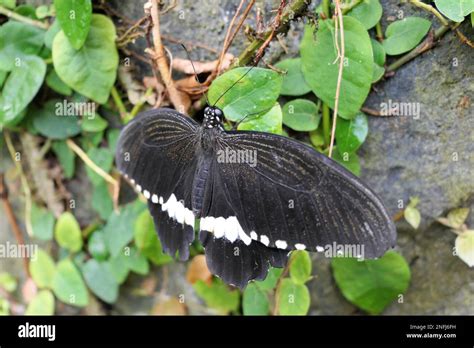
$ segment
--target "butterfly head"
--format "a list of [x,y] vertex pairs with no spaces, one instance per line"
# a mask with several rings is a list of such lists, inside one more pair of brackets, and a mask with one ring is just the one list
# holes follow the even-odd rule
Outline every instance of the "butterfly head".
[[207,129],[211,129],[216,128],[220,130],[224,130],[222,122],[223,122],[223,115],[224,117],[222,110],[214,106],[208,106],[204,109],[204,113],[203,128]]

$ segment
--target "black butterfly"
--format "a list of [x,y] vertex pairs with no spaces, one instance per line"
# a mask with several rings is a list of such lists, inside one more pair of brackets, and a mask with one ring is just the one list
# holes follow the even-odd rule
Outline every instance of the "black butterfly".
[[201,126],[192,119],[172,109],[162,108],[145,112],[136,117],[122,130],[117,147],[116,160],[119,170],[146,198],[164,251],[174,257],[178,251],[180,260],[188,259],[190,245],[195,238],[194,228],[196,219],[200,218],[200,239],[205,249],[207,263],[211,272],[230,284],[243,288],[251,279],[261,280],[266,277],[269,267],[284,267],[290,250],[322,251],[326,245],[364,245],[365,258],[378,257],[395,244],[396,234],[395,228],[380,199],[360,180],[334,161],[302,143],[287,137],[252,131],[226,131],[223,127],[223,113],[218,107],[208,106],[204,112],[204,120]]

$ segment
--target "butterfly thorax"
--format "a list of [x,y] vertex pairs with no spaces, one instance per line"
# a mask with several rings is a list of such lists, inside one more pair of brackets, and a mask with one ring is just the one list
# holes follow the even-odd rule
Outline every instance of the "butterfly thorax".
[[217,129],[222,131],[224,130],[222,122],[223,120],[223,111],[218,108],[213,106],[209,106],[205,108],[204,113],[204,117],[203,121],[202,126],[205,129]]

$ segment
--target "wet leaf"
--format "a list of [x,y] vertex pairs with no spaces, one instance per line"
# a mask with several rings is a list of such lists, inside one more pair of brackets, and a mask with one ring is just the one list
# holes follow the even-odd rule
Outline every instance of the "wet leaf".
[[31,276],[35,283],[39,288],[52,288],[54,276],[56,271],[56,267],[53,260],[50,255],[40,248],[36,253],[36,257],[31,259],[29,264],[29,268]]
[[290,279],[286,278],[281,282],[278,291],[278,313],[281,315],[306,315],[309,309],[310,305],[310,296],[308,288],[304,285],[295,283]]
[[75,217],[69,212],[64,212],[59,218],[56,225],[55,230],[55,238],[59,245],[64,248],[72,252],[76,252],[82,249],[82,239],[81,230],[79,225]]
[[58,263],[56,272],[53,281],[53,292],[61,301],[72,306],[83,307],[88,304],[88,294],[87,289],[81,276],[75,265],[68,259],[64,259]]
[[431,21],[418,17],[408,17],[401,20],[395,21],[388,26],[385,34],[386,38],[383,42],[383,46],[387,55],[398,55],[409,51],[417,46],[422,40],[428,32],[431,26]]
[[288,127],[296,131],[312,131],[318,128],[321,117],[318,111],[318,106],[311,101],[303,99],[295,99],[288,102],[283,106],[283,123]]
[[332,258],[332,264],[333,274],[338,286],[345,298],[358,307],[372,314],[379,314],[400,295],[404,293],[408,287],[410,279],[410,271],[409,266],[405,259],[399,254],[393,251],[388,251],[384,256],[376,260],[365,260],[361,261],[354,258]]
[[56,17],[66,37],[67,37],[73,48],[79,50],[83,45],[87,37],[91,25],[92,11],[92,7],[91,0],[54,0],[54,4],[56,11]]
[[[344,21],[345,45],[345,60],[340,92],[339,108],[338,115],[348,120],[356,115],[362,106],[370,90],[373,74],[373,55],[371,42],[367,31],[359,21],[354,18],[345,16]],[[336,62],[337,52],[334,41],[334,20],[320,20],[316,38],[312,27],[306,25],[304,36],[301,44],[302,70],[306,81],[316,95],[332,108],[334,108],[335,97],[340,63]]]
[[113,22],[108,18],[102,15],[94,14],[92,17],[90,31],[84,44],[78,51],[71,45],[63,32],[58,33],[54,39],[52,52],[54,67],[58,75],[65,83],[76,91],[100,104],[106,103],[109,97],[110,91],[115,81],[117,72],[118,62],[118,55],[115,43],[116,32]]
[[301,62],[301,58],[293,58],[291,59],[286,59],[277,63],[275,66],[278,69],[286,72],[283,76],[283,81],[280,93],[281,95],[296,96],[300,96],[311,92],[311,89],[304,79],[304,76],[302,72]]
[[268,315],[270,310],[268,295],[266,292],[261,289],[254,283],[250,283],[246,288],[243,294],[242,304],[243,310],[243,315]]
[[[230,70],[215,79],[210,88],[208,94],[209,101],[213,106],[217,101],[217,105],[224,113],[226,118],[231,121],[237,121],[249,115],[255,115],[271,109],[274,105],[279,95],[283,79],[281,75],[274,71],[262,68],[254,68],[249,72],[250,67],[243,67]],[[236,82],[242,77],[240,81],[221,97],[222,94]]]
[[362,144],[365,140],[368,133],[368,123],[367,116],[363,113],[359,111],[354,118],[350,120],[346,120],[339,118],[337,121],[336,133],[335,134],[337,145],[337,149],[342,156],[344,156],[344,153],[354,153]]
[[277,102],[270,110],[259,115],[254,115],[247,117],[244,121],[240,123],[237,129],[240,130],[250,130],[277,134],[281,134],[282,130],[282,111],[280,105]]

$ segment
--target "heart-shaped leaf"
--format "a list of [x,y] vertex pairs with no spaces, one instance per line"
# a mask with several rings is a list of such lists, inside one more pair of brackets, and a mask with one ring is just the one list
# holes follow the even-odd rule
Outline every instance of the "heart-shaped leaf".
[[379,0],[363,0],[351,10],[347,14],[347,15],[355,18],[363,24],[366,29],[370,29],[374,27],[379,21],[382,16],[382,12],[383,10]]
[[41,290],[31,301],[28,305],[24,315],[54,315],[54,308],[55,306],[54,297],[50,290]]
[[307,251],[300,250],[298,251],[293,251],[290,260],[290,276],[293,281],[297,284],[304,284],[311,278],[312,264],[311,259]]
[[39,248],[34,258],[30,261],[29,266],[30,273],[32,278],[37,286],[41,288],[52,288],[54,275],[55,275],[56,269],[54,262],[47,252]]
[[382,258],[375,260],[365,260],[361,261],[354,258],[336,258],[332,259],[332,264],[333,274],[337,284],[345,298],[358,307],[372,314],[380,314],[392,301],[405,292],[408,287],[410,278],[410,269],[405,259],[399,254],[393,251],[389,251]]
[[118,55],[115,43],[116,32],[113,22],[105,16],[96,14],[91,17],[90,31],[84,44],[78,51],[71,45],[64,32],[58,33],[54,39],[52,52],[54,67],[60,78],[69,86],[83,95],[101,104],[107,103],[111,88],[115,82],[118,64]]
[[339,118],[337,121],[336,133],[335,135],[337,143],[337,149],[342,157],[346,153],[352,153],[356,151],[362,144],[365,140],[368,133],[368,123],[367,116],[363,113],[359,112],[352,120],[346,120]]
[[82,239],[81,230],[79,225],[75,217],[69,212],[64,212],[59,218],[56,225],[55,232],[55,238],[59,245],[64,248],[72,252],[78,252],[82,247]]
[[447,17],[455,22],[461,22],[465,19],[463,18],[474,11],[474,0],[435,0],[436,6],[441,13]]
[[409,51],[418,45],[426,34],[427,34],[431,26],[431,21],[418,17],[408,17],[401,20],[395,21],[388,26],[385,34],[386,38],[383,42],[383,46],[387,54],[392,55],[398,55]]
[[318,106],[313,102],[309,100],[301,99],[295,99],[288,102],[283,106],[283,123],[288,127],[296,131],[312,131],[318,128],[321,117],[318,111]]
[[80,133],[81,130],[78,116],[68,115],[64,115],[58,111],[63,102],[58,99],[51,99],[40,109],[33,108],[28,112],[32,114],[34,128],[43,136],[53,139],[66,139],[74,136]]
[[[367,31],[357,19],[345,16],[344,21],[345,45],[345,59],[340,91],[338,115],[346,119],[350,119],[357,113],[362,106],[370,90],[373,74],[373,55],[371,42]],[[336,91],[339,69],[339,63],[336,59],[337,55],[334,38],[335,30],[333,20],[320,20],[316,38],[312,27],[306,25],[304,36],[301,44],[302,68],[306,81],[316,95],[334,109]]]
[[294,282],[290,279],[283,279],[277,291],[278,301],[278,310],[279,314],[284,315],[306,315],[309,309],[310,305],[310,296],[308,288],[302,284],[298,284]]
[[272,70],[261,68],[241,67],[228,71],[213,81],[208,93],[208,98],[211,105],[215,104],[223,111],[226,118],[234,122],[242,119],[243,117],[255,115],[269,111],[274,105],[280,93],[283,77],[279,74]]
[[270,306],[269,307],[269,303],[268,294],[257,286],[254,282],[248,285],[243,293],[242,306],[244,315],[268,315]]
[[55,275],[53,281],[53,290],[56,296],[63,302],[72,306],[83,307],[87,305],[88,301],[88,292],[83,280],[78,270],[71,260],[65,259],[58,263]]
[[83,266],[82,270],[85,280],[88,286],[92,291],[96,295],[105,302],[109,303],[113,303],[117,300],[118,294],[118,283],[110,271],[106,263],[99,262],[95,259],[91,259]]

